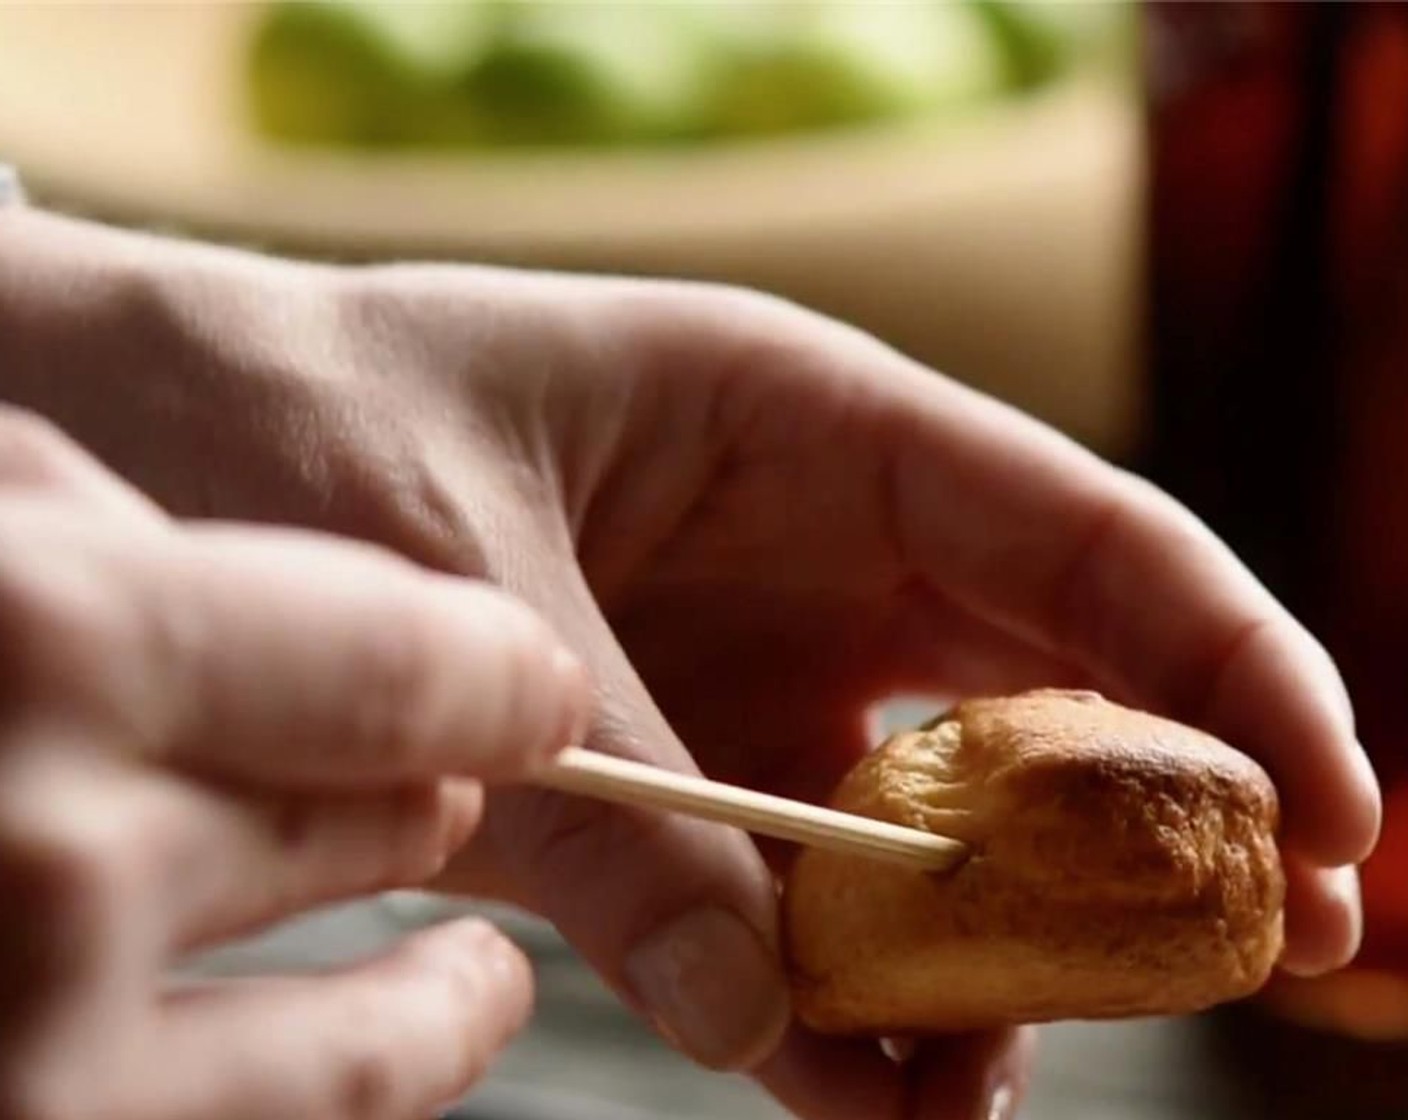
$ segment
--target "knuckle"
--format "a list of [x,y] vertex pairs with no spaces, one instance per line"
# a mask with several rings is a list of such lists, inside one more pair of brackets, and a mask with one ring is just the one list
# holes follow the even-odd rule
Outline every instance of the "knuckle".
[[874,340],[860,334],[855,328],[777,295],[745,289],[724,289],[705,298],[701,322],[711,334],[726,341],[722,349],[717,341],[713,347],[716,367],[735,375],[747,375],[761,369],[798,377],[829,376],[836,365],[837,355],[855,347],[856,338],[864,338],[873,345]]
[[740,286],[724,284],[702,284],[686,295],[680,319],[695,329],[686,332],[691,342],[701,331],[715,341],[710,350],[716,350],[721,340],[736,351],[734,363],[809,356],[816,348],[818,330],[834,324],[824,316],[780,295]]
[[811,361],[825,348],[824,343],[835,339],[838,330],[848,335],[856,330],[838,320],[781,294],[746,288],[725,288],[712,296],[714,314],[725,322],[732,322],[736,333],[763,350],[774,346],[783,357],[789,354]]
[[715,289],[711,295],[718,313],[743,316],[753,319],[764,319],[770,323],[785,323],[790,326],[814,323],[823,321],[823,317],[799,303],[780,294],[744,287],[723,285]]
[[21,556],[6,554],[0,561],[0,626],[5,634],[4,655],[6,680],[16,695],[28,694],[57,667],[54,662],[62,644],[61,633],[68,630],[77,620],[64,616],[68,613],[62,603],[48,588],[38,565]]
[[398,1115],[399,1081],[397,1066],[386,1054],[372,1049],[358,1049],[348,1054],[335,1078],[329,1116],[344,1120],[390,1120]]
[[415,789],[400,796],[391,805],[388,831],[391,836],[387,845],[387,882],[393,885],[414,884],[432,879],[443,870],[455,847],[454,829],[449,810],[436,791]]
[[454,957],[444,971],[449,991],[456,997],[462,1043],[458,1050],[462,1060],[456,1072],[457,1083],[466,1087],[476,1082],[485,1072],[494,1054],[526,1025],[532,1010],[534,981],[532,967],[523,951],[493,925],[484,922],[468,932],[475,945],[474,954],[461,953]]
[[324,808],[321,803],[293,796],[270,796],[263,799],[259,809],[275,848],[280,857],[290,861],[296,861],[309,855],[318,835],[317,821]]
[[75,445],[59,427],[40,415],[12,405],[4,404],[0,406],[0,481],[48,482],[68,477],[80,452]]
[[372,626],[353,654],[352,687],[346,707],[346,749],[352,756],[365,759],[392,756],[410,762],[429,751],[434,733],[435,699],[428,685],[433,659],[423,624],[417,621],[415,612],[406,612],[405,616],[388,625]]
[[[50,1054],[43,1048],[60,1024],[54,1018],[56,1007],[86,1002],[110,962],[115,936],[134,910],[143,910],[142,877],[148,872],[141,856],[143,820],[130,813],[138,804],[111,785],[106,774],[89,774],[98,781],[83,782],[83,770],[54,765],[56,758],[13,759],[0,774],[0,1008],[0,1036],[10,1040],[0,1051],[0,1120],[13,1114],[39,1117],[92,1115],[58,1090],[86,1088],[85,1078],[66,1086],[64,1075],[72,1075],[65,1049]],[[18,1069],[33,1081],[17,1082],[5,1060],[19,1062]]]
[[283,914],[297,909],[306,901],[303,880],[308,868],[325,868],[327,861],[325,819],[328,810],[322,802],[295,796],[260,795],[250,797],[240,811],[240,837],[252,844],[251,858],[272,870],[240,886],[242,905],[259,914]]
[[0,835],[0,895],[6,899],[10,912],[29,914],[33,923],[52,929],[88,929],[94,926],[116,882],[127,877],[119,849],[88,834],[80,827],[70,827],[50,816],[43,823],[9,824]]
[[491,922],[481,917],[475,917],[461,922],[456,948],[452,951],[441,946],[438,959],[443,976],[453,992],[462,998],[458,1005],[465,1008],[471,1008],[485,1001],[486,980],[502,992],[514,992],[520,985],[531,986],[532,969],[523,951],[501,930]]
[[649,365],[672,371],[724,367],[816,346],[817,327],[833,321],[783,296],[740,285],[710,281],[690,280],[625,284],[615,289],[614,310],[621,331],[629,335],[650,359]]
[[1202,549],[1220,547],[1220,543],[1210,528],[1192,509],[1157,484],[1122,469],[1117,474],[1117,496],[1130,529],[1141,529],[1166,548],[1182,546]]
[[148,806],[100,776],[56,769],[44,774],[7,773],[8,794],[0,804],[0,912],[25,916],[25,924],[35,928],[47,953],[69,955],[101,944],[124,899],[131,900],[145,870],[145,852],[155,835]]
[[0,843],[0,914],[5,914],[5,927],[0,938],[0,989],[5,995],[0,1004],[0,1034],[23,1040],[35,1029],[42,1030],[55,996],[102,953],[112,915],[101,889],[86,873],[78,874],[37,846]]
[[11,713],[57,703],[71,708],[106,675],[112,661],[101,652],[111,646],[112,603],[104,604],[81,568],[68,564],[55,565],[43,554],[8,548],[0,554],[0,631],[6,635],[0,657],[0,700]]
[[533,981],[532,968],[522,950],[489,921],[479,918],[458,921],[451,937],[428,938],[419,944],[419,957],[452,1018],[451,1034],[459,1038],[454,1079],[459,1086],[468,1087],[482,1075],[493,1053],[524,1025],[531,1010]]
[[482,996],[480,961],[485,950],[497,949],[508,941],[488,919],[476,916],[458,920],[451,929],[436,931],[411,943],[410,948],[417,968],[427,968],[433,973],[436,986],[451,993],[450,1002],[455,1006],[468,1006]]
[[799,318],[817,318],[816,314],[805,309],[797,302],[782,295],[745,285],[719,281],[696,281],[675,284],[672,290],[685,301],[688,309],[707,318],[731,324],[747,324],[760,319],[775,322],[782,318],[793,322]]

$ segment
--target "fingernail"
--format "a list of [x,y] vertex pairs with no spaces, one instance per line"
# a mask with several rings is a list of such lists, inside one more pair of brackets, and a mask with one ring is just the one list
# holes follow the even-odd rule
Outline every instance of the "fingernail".
[[910,1037],[902,1038],[883,1038],[880,1043],[881,1050],[890,1061],[897,1065],[902,1065],[910,1061],[914,1056],[918,1048],[916,1040]]
[[1377,845],[1382,828],[1384,808],[1379,776],[1367,751],[1361,743],[1356,743],[1354,758],[1359,772],[1357,780],[1368,802],[1373,806],[1371,826],[1360,849],[1347,857],[1357,862],[1367,859]]
[[713,906],[691,911],[662,928],[632,951],[623,966],[626,980],[662,1034],[689,1056],[711,1068],[737,1070],[751,1068],[769,1055],[780,1040],[790,1018],[789,996],[777,961],[758,934],[733,913]]
[[1034,1044],[1034,1032],[1029,1028],[1021,1028],[1008,1042],[990,1069],[985,1084],[985,1090],[975,1114],[975,1120],[1014,1120],[1022,1094],[1021,1090],[1028,1075]]
[[1343,964],[1348,964],[1356,957],[1361,946],[1363,935],[1363,910],[1360,881],[1357,868],[1350,866],[1336,869],[1329,878],[1332,891],[1341,901],[1350,924],[1347,951]]
[[994,1087],[981,1120],[1011,1120],[1015,1115],[1015,1107],[1016,1101],[1015,1094],[1011,1086],[1005,1083]]
[[1309,958],[1299,959],[1292,954],[1282,961],[1281,968],[1290,975],[1302,978],[1313,979],[1347,966],[1358,955],[1363,935],[1363,914],[1358,870],[1350,865],[1319,872],[1316,876],[1319,887],[1332,899],[1331,908],[1321,919],[1330,932]]
[[492,1001],[521,992],[526,998],[516,999],[495,1023],[500,1039],[507,1039],[520,1029],[531,1012],[532,968],[521,949],[493,924],[477,916],[453,920],[439,927],[430,935],[442,968],[448,969],[466,983],[467,990],[476,998]]
[[453,853],[462,847],[469,839],[482,817],[483,809],[483,788],[478,782],[468,779],[452,779],[442,779],[436,791],[437,808],[443,825],[441,843],[443,852]]
[[518,690],[517,703],[528,709],[528,725],[534,729],[529,750],[529,767],[546,767],[566,747],[580,744],[586,735],[590,717],[591,691],[586,671],[579,659],[563,645],[554,640],[546,654],[546,663],[537,660],[537,671],[531,678],[537,688]]

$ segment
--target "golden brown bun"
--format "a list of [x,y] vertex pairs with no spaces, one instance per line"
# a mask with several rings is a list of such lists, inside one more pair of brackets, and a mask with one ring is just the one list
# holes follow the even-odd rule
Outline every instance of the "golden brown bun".
[[783,892],[786,938],[798,1014],[815,1031],[845,1034],[922,1034],[1017,1023],[1189,1012],[1251,993],[1264,983],[1281,949],[1284,882],[1274,837],[1278,815],[1275,793],[1265,773],[1248,758],[1199,731],[1110,703],[1094,693],[1039,691],[1008,698],[969,701],[920,730],[896,735],[856,766],[834,794],[833,807],[958,838],[971,845],[972,857],[956,870],[932,875],[814,848],[799,855]]

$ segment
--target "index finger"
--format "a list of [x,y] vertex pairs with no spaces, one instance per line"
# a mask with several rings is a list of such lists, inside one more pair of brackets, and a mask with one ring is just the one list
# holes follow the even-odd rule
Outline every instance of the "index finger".
[[[279,766],[291,780],[305,775],[319,784],[458,775],[499,780],[522,777],[574,738],[586,718],[587,686],[582,666],[545,622],[526,606],[490,585],[425,572],[380,551],[310,534],[233,529],[205,535],[190,557],[171,608],[204,617],[212,638],[197,666],[206,707],[186,736],[205,759],[232,767],[257,754],[261,773]],[[253,743],[273,744],[274,751],[252,751]]]
[[97,635],[122,664],[105,683],[118,710],[141,714],[141,748],[202,773],[256,785],[353,790],[458,776],[500,780],[523,777],[573,739],[586,714],[588,691],[582,666],[529,608],[487,585],[429,573],[369,546],[293,531],[225,527],[186,531],[121,549],[105,571],[115,597],[132,605],[109,622],[125,632]]
[[1374,775],[1355,737],[1352,712],[1342,680],[1326,652],[1208,529],[1171,497],[1104,462],[1036,421],[976,393],[911,368],[886,419],[893,456],[895,522],[906,559],[967,606],[1096,675],[1120,697],[1207,730],[1263,762],[1284,796],[1286,841],[1310,859],[1329,865],[1357,862],[1369,853],[1377,833],[1381,803]]

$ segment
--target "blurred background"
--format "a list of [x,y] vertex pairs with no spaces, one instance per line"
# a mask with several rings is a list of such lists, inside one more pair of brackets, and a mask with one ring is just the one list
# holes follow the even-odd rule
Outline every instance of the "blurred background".
[[[1028,1114],[1036,1120],[1408,1117],[1408,786],[1402,786],[1408,727],[1408,14],[1405,4],[985,0],[447,1],[438,3],[0,4],[0,155],[18,166],[36,202],[113,221],[330,259],[438,258],[714,279],[765,288],[860,325],[922,361],[1044,417],[1097,451],[1166,485],[1208,519],[1330,646],[1348,675],[1365,741],[1390,792],[1384,843],[1364,871],[1368,937],[1356,966],[1319,983],[1279,981],[1251,1004],[1195,1019],[1052,1027]],[[541,992],[538,1020],[464,1112],[488,1120],[594,1120],[598,1117],[777,1117],[747,1083],[690,1069],[623,1014],[550,931],[517,913],[495,912],[538,962]],[[290,966],[358,954],[443,911],[443,903],[400,895],[320,915],[203,962],[215,971]],[[896,724],[929,714],[897,707]]]

